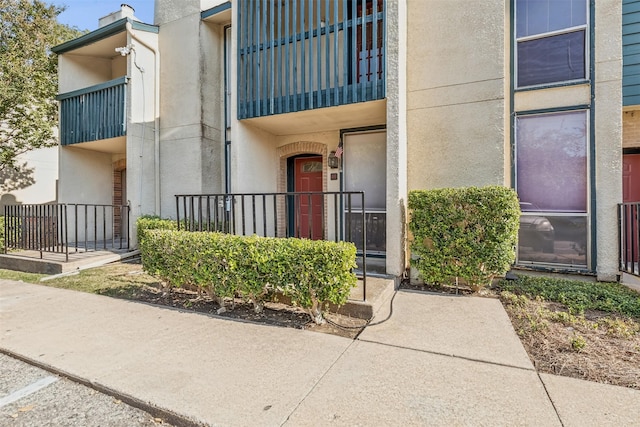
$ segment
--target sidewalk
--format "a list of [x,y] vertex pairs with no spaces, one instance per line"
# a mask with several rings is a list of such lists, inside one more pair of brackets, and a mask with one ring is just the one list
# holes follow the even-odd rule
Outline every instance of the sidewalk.
[[536,373],[498,300],[432,295],[401,291],[394,296],[392,317],[383,322],[389,313],[381,312],[356,341],[318,333],[246,323],[93,295],[15,282],[0,280],[0,349],[72,377],[178,414],[181,418],[205,424],[239,426],[326,425],[637,425],[640,419],[640,391]]

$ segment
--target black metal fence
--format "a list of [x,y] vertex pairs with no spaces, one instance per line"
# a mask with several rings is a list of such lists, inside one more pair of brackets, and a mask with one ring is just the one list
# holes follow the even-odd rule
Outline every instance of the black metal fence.
[[42,259],[44,253],[57,253],[65,255],[65,261],[68,261],[70,252],[82,252],[113,249],[129,249],[129,206],[85,204],[26,204],[22,205],[6,205],[4,211],[4,253],[12,250],[37,251]]
[[618,205],[618,216],[620,232],[619,251],[619,267],[621,271],[638,276],[640,276],[640,203],[623,203]]
[[362,265],[363,297],[366,301],[366,275],[367,239],[364,192],[290,192],[268,193],[230,193],[195,195],[176,195],[176,212],[178,228],[190,231],[213,231],[237,235],[258,235],[266,237],[295,237],[316,240],[345,241],[352,242],[356,245]]

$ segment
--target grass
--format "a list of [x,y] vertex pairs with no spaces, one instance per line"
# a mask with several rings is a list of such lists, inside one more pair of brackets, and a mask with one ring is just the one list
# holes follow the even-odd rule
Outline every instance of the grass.
[[517,280],[503,280],[497,285],[501,291],[507,291],[519,295],[523,295],[531,299],[541,298],[546,301],[556,302],[565,305],[572,314],[581,314],[588,310],[595,310],[618,315],[640,318],[640,294],[618,283],[598,282],[586,282],[574,280],[552,278],[548,277],[519,276]]
[[12,280],[17,281],[21,281],[29,283],[39,283],[40,278],[47,276],[43,274],[27,273],[10,270],[0,269],[0,279]]
[[6,279],[39,284],[59,288],[119,297],[124,298],[132,298],[138,290],[146,285],[151,285],[157,283],[156,279],[142,272],[141,264],[121,263],[115,263],[102,267],[85,270],[73,275],[64,276],[41,282],[40,279],[47,276],[40,274],[24,273],[0,269],[0,279]]

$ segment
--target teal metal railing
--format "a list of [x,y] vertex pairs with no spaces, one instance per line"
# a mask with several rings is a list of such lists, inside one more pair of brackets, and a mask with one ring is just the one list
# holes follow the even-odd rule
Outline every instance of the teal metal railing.
[[61,146],[122,136],[126,135],[126,76],[104,83],[68,93],[58,95],[56,99],[60,102],[60,134]]
[[238,3],[239,11],[237,28],[238,46],[238,118],[243,119],[381,99],[385,99],[385,0],[243,0]]

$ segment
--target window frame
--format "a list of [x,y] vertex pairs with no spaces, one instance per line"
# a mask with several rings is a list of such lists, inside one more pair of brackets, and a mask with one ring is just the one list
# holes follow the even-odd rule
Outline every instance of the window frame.
[[[514,91],[525,90],[571,85],[578,83],[585,83],[590,81],[590,73],[591,51],[590,47],[591,41],[590,27],[591,9],[589,0],[585,0],[586,9],[585,24],[565,28],[536,34],[519,37],[517,35],[517,4],[519,0],[514,0],[512,4],[513,8],[513,67]],[[582,78],[543,83],[531,85],[526,85],[520,86],[518,80],[519,73],[518,66],[518,49],[519,43],[567,34],[580,31],[584,31],[584,66],[585,74]]]
[[540,117],[568,113],[581,112],[585,112],[585,123],[586,127],[585,138],[586,161],[587,165],[585,178],[586,182],[586,207],[585,212],[557,211],[548,210],[526,211],[522,211],[520,215],[527,216],[573,217],[585,217],[587,225],[586,228],[586,264],[550,263],[531,261],[521,261],[520,256],[519,243],[516,247],[516,257],[515,264],[521,266],[535,266],[549,268],[565,267],[573,271],[591,271],[592,265],[592,238],[593,230],[592,205],[591,201],[592,193],[592,186],[591,182],[593,172],[591,168],[591,158],[592,154],[591,145],[591,131],[592,133],[591,111],[590,106],[581,105],[563,108],[555,108],[543,110],[525,111],[514,113],[513,131],[514,129],[513,146],[513,187],[516,192],[518,191],[518,119],[525,117]]

